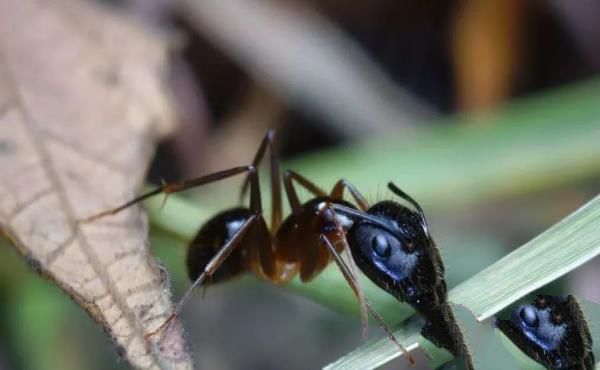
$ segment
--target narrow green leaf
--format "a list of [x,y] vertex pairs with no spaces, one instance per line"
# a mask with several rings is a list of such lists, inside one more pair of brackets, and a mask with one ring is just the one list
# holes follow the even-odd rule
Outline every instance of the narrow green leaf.
[[484,117],[458,116],[444,119],[445,123],[434,129],[410,136],[390,134],[386,137],[341,149],[316,153],[294,161],[289,165],[323,186],[331,186],[340,178],[346,178],[367,194],[383,190],[387,181],[395,181],[407,192],[420,201],[425,208],[479,203],[484,199],[536,191],[587,178],[599,173],[600,105],[597,98],[600,90],[600,79],[517,102],[502,110]]
[[596,256],[600,253],[600,195],[534,239],[458,286],[450,292],[449,300],[467,307],[481,320],[488,318],[527,294],[566,274]]
[[[303,156],[287,163],[284,167],[298,171],[324,188],[332,187],[337,180],[344,178],[352,182],[372,200],[376,194],[386,191],[385,184],[392,180],[421,203],[426,210],[478,204],[486,200],[548,189],[594,177],[600,173],[600,146],[597,141],[600,136],[600,105],[597,98],[600,93],[600,79],[517,101],[484,117],[461,115],[443,119],[422,132],[407,134],[401,132],[335,149]],[[217,207],[232,204],[232,195],[237,193],[237,183],[226,181],[210,194],[203,193],[199,200],[203,206]]]
[[[386,340],[375,338],[368,341],[357,350],[352,352],[344,357],[326,367],[327,370],[340,369],[371,369],[382,365],[397,357],[399,350],[395,345],[388,345],[391,343],[386,336]],[[394,334],[398,341],[409,351],[416,349],[420,338],[419,332],[423,324],[423,320],[410,320],[407,324],[399,327],[394,330]]]
[[[569,272],[600,254],[600,195],[534,239],[450,291],[449,300],[463,305],[473,312],[479,321],[483,320],[498,312],[534,290]],[[401,355],[386,337],[365,344],[326,368],[327,369],[373,369]],[[417,346],[419,327],[409,326],[395,331],[403,340],[403,344],[411,348]]]

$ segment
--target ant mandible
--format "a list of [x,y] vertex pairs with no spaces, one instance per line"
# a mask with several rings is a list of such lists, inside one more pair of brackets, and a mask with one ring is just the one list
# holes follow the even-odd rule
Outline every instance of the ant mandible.
[[[353,259],[362,271],[379,286],[390,292],[389,284],[394,284],[380,270],[390,271],[397,269],[399,274],[411,274],[414,268],[419,269],[417,252],[423,250],[421,243],[431,243],[424,214],[418,203],[392,183],[387,184],[391,191],[414,206],[417,213],[393,201],[382,201],[371,206],[360,192],[346,180],[339,180],[329,194],[296,172],[286,170],[281,177],[278,158],[273,148],[274,130],[269,130],[260,144],[251,165],[236,167],[180,182],[167,183],[152,191],[139,196],[119,206],[99,213],[82,220],[88,222],[117,213],[148,198],[161,194],[169,195],[242,174],[247,174],[240,193],[240,199],[250,190],[249,208],[237,207],[220,212],[203,225],[189,245],[186,259],[189,278],[194,281],[165,322],[145,337],[150,338],[166,327],[181,311],[194,290],[209,278],[209,283],[221,282],[249,271],[273,283],[286,283],[299,272],[301,282],[308,282],[318,275],[330,262],[332,256],[359,302],[365,331],[368,310],[390,338],[407,356],[412,365],[415,360],[398,341],[362,293],[357,277]],[[270,153],[270,174],[272,198],[271,226],[270,231],[262,214],[261,192],[257,170],[268,148]],[[281,178],[292,213],[282,222]],[[303,204],[297,194],[296,183],[315,196]],[[357,207],[343,199],[346,190],[352,195]],[[339,253],[348,249],[352,256],[345,262]],[[405,295],[417,294],[406,287],[399,287]]]

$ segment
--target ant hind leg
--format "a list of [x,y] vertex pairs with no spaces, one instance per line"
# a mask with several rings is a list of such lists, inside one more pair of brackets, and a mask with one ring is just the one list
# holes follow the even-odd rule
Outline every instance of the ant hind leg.
[[188,288],[184,295],[177,304],[173,312],[158,328],[145,336],[147,340],[164,330],[175,317],[179,316],[194,290],[199,286],[216,271],[240,243],[243,237],[249,229],[253,226],[257,219],[261,217],[260,215],[256,214],[248,218],[237,231],[233,237],[223,246],[204,268],[202,272],[194,282],[191,287]]

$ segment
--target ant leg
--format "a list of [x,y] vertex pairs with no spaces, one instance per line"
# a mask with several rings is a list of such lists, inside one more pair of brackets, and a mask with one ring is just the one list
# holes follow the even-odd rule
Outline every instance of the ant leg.
[[[320,242],[330,249],[329,245],[335,249],[337,254],[338,249],[333,246],[341,243],[341,248],[339,248],[339,252],[345,251],[349,268],[350,275],[345,277],[348,283],[351,287],[357,299],[359,305],[362,325],[362,333],[363,339],[368,338],[368,315],[366,306],[364,302],[365,299],[364,294],[358,279],[358,270],[350,253],[350,249],[347,243],[344,231],[333,209],[328,207],[322,211],[319,216],[322,217],[333,220],[336,227],[336,230],[334,234],[330,234],[334,240],[332,244],[331,241],[326,235],[322,234],[320,236]],[[351,276],[352,282],[347,278]]]
[[365,212],[369,209],[369,205],[366,199],[356,188],[353,184],[344,179],[340,179],[335,185],[331,193],[331,198],[336,199],[343,200],[343,195],[345,188],[350,192],[360,209]]
[[[358,299],[359,296],[356,290],[360,289],[358,285],[358,281],[352,273],[329,239],[321,233],[320,238],[323,244],[328,248],[334,259],[338,267],[353,290]],[[411,365],[415,365],[415,361],[410,352],[401,344],[398,341],[391,330],[384,321],[383,319],[377,312],[367,298],[363,296],[362,298],[365,306],[371,315],[375,318],[379,325],[385,332],[389,338],[391,340],[396,344],[402,353],[406,354],[408,360]]]
[[[272,271],[274,263],[274,257],[271,248],[271,244],[268,238],[268,231],[262,217],[262,208],[260,187],[258,174],[253,166],[249,166],[251,169],[248,175],[250,182],[250,202],[249,209],[255,215],[250,218],[258,218],[255,223],[247,238],[252,240],[253,244],[258,246],[258,248],[249,248],[250,257],[251,261],[257,261],[256,265],[260,265],[261,269],[255,270],[258,274],[264,271],[267,275]],[[214,260],[225,250],[223,258],[219,265],[228,257],[231,251],[227,252],[228,245],[232,242],[229,240],[209,262],[204,268],[208,278],[211,278],[213,273],[217,270],[218,266],[211,269],[210,267]],[[204,279],[201,273],[198,279],[201,279],[199,283],[197,280],[189,291],[190,293],[197,285],[201,284]],[[203,297],[209,287],[205,286]],[[187,300],[188,292],[183,298]],[[234,236],[235,237],[239,231],[239,229]]]
[[252,243],[253,247],[248,250],[252,269],[260,276],[266,277],[270,280],[274,280],[278,273],[277,268],[277,263],[271,235],[262,215],[262,207],[260,185],[258,174],[255,170],[248,174],[247,180],[250,187],[250,210],[255,214],[260,216],[256,223],[251,235]]
[[211,276],[221,265],[239,244],[243,237],[256,220],[260,218],[260,214],[254,214],[244,222],[234,235],[217,253],[209,262],[205,267],[203,271],[194,282],[190,288],[188,288],[184,295],[177,304],[173,312],[166,320],[166,321],[153,331],[145,336],[147,340],[163,330],[173,319],[179,315],[194,290],[203,283],[206,278]]
[[[253,160],[252,165],[258,169],[259,166],[268,147],[270,154],[270,168],[271,186],[272,202],[271,225],[271,230],[277,230],[281,223],[282,217],[281,185],[280,164],[278,156],[273,147],[274,138],[275,134],[275,130],[269,128],[257,151]],[[248,175],[244,181],[240,193],[240,199],[243,199],[247,191],[250,184],[250,176]]]
[[301,175],[293,171],[288,170],[284,172],[283,179],[287,197],[293,212],[295,212],[301,208],[301,203],[300,201],[293,183],[295,181],[307,190],[316,196],[326,196],[326,192],[321,189],[310,181]]
[[110,215],[113,215],[135,204],[159,194],[164,194],[167,196],[174,193],[180,192],[214,182],[246,172],[250,173],[255,172],[254,166],[241,166],[213,173],[196,178],[185,180],[178,182],[167,183],[156,189],[145,194],[143,194],[121,205],[98,213],[79,221],[85,223]]

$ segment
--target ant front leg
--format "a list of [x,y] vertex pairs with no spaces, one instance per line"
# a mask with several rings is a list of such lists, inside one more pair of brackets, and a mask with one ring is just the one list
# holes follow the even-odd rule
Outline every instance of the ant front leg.
[[[368,315],[367,311],[366,300],[358,278],[358,270],[350,252],[344,231],[334,210],[328,206],[320,212],[319,216],[328,220],[332,220],[335,225],[335,232],[331,232],[327,234],[320,234],[320,243],[329,250],[329,255],[333,257],[344,277],[352,289],[357,299],[360,309],[360,313],[362,325],[362,335],[365,340],[368,336]],[[345,264],[340,254],[343,250],[346,252],[348,263]],[[337,249],[335,248],[341,243],[341,248]]]
[[[352,289],[361,306],[361,316],[366,315],[362,310],[366,308],[370,314],[374,317],[378,324],[384,331],[390,340],[400,349],[401,353],[406,354],[410,365],[414,365],[415,361],[411,354],[397,339],[391,330],[369,301],[364,295],[358,281],[358,276],[355,272],[353,273],[336,249],[334,245],[327,236],[321,234],[320,237],[321,243],[326,246],[330,253],[333,257],[336,264],[342,273],[345,279]],[[363,325],[365,325],[365,319],[363,316]]]

